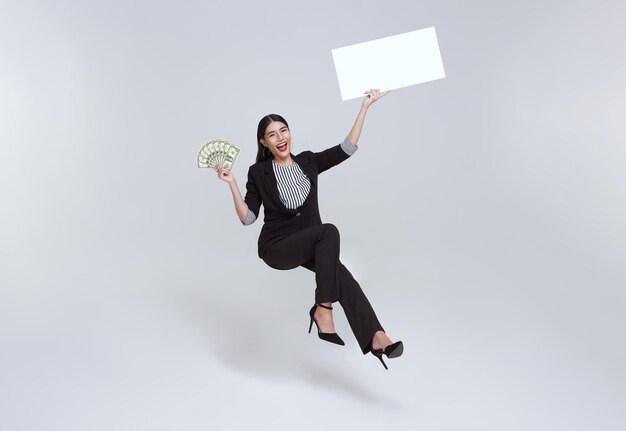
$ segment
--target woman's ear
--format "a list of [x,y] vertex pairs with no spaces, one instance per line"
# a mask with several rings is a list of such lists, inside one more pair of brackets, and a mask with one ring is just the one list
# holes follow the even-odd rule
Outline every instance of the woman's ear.
[[264,146],[268,146],[265,144],[265,140],[264,139],[260,139],[259,142]]

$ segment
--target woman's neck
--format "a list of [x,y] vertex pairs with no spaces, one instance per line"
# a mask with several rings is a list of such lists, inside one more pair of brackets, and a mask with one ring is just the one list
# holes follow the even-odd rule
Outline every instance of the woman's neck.
[[293,160],[290,155],[283,160],[277,160],[275,157],[272,159],[273,163],[277,164],[281,166],[290,166],[293,162]]

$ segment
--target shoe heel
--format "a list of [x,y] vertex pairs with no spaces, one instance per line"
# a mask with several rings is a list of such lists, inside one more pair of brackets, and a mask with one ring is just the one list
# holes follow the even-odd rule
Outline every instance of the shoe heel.
[[310,317],[310,321],[309,328],[308,332],[311,333],[313,323],[315,323],[317,328],[318,336],[322,340],[326,341],[343,346],[345,344],[341,338],[335,333],[322,333],[319,328],[318,324],[314,316],[314,314],[318,306],[331,310],[332,310],[332,307],[326,306],[322,304],[314,304],[309,313]]
[[376,351],[378,352],[372,351],[371,351],[373,355],[377,357],[380,361],[386,370],[388,370],[388,368],[384,361],[382,357],[383,353],[382,351]]

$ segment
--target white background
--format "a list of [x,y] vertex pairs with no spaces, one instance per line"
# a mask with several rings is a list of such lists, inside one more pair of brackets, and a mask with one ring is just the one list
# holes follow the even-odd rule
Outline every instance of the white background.
[[[626,262],[626,47],[625,6],[619,1],[403,1],[281,2],[194,1],[2,2],[0,24],[0,428],[4,430],[204,430],[295,429],[546,430],[622,430],[626,428],[626,348],[624,344]],[[322,221],[335,223],[342,235],[341,257],[366,292],[391,338],[405,342],[405,354],[385,371],[375,357],[361,355],[339,306],[335,313],[337,331],[348,343],[342,349],[306,333],[315,284],[308,270],[275,271],[255,255],[261,220],[246,228],[236,218],[227,185],[195,165],[196,152],[207,139],[225,137],[243,150],[233,170],[242,189],[248,166],[254,162],[256,125],[263,115],[276,111],[290,122],[296,152],[323,149],[341,142],[350,130],[362,100],[341,102],[330,49],[435,25],[447,78],[392,92],[370,108],[356,155],[319,178]]]

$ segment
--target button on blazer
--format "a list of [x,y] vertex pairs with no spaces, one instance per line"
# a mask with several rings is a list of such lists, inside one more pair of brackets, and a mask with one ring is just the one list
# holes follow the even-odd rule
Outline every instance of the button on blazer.
[[246,194],[244,200],[249,208],[258,219],[261,203],[264,207],[264,224],[261,230],[258,241],[258,251],[259,257],[263,258],[270,246],[286,236],[299,230],[322,223],[319,212],[317,194],[317,178],[319,174],[342,162],[350,157],[339,144],[320,152],[305,151],[297,155],[291,155],[293,161],[297,163],[311,181],[311,189],[304,203],[296,209],[289,209],[281,202],[271,158],[254,164],[249,168],[246,186]]

